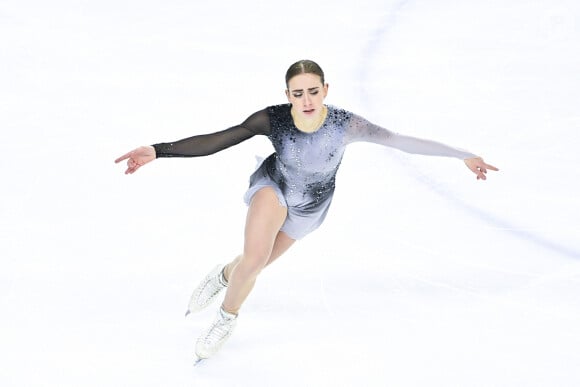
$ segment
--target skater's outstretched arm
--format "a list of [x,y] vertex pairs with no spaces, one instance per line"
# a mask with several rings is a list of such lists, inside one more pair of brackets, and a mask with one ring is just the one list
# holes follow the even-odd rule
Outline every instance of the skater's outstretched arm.
[[377,143],[395,148],[408,153],[436,156],[452,157],[462,159],[470,170],[476,174],[478,180],[486,180],[487,170],[498,171],[498,168],[484,162],[482,158],[467,151],[452,147],[445,144],[430,140],[413,137],[396,133],[371,123],[365,119],[357,115],[353,115],[347,130],[346,142],[364,141]]
[[135,149],[116,159],[115,164],[127,159],[127,169],[124,174],[132,174],[142,166],[157,158],[164,157],[192,157],[205,156],[218,152],[248,139],[258,134],[266,135],[270,133],[270,124],[268,114],[266,110],[262,110],[253,114],[241,124],[219,132],[208,134],[192,136],[178,141],[166,143],[160,143],[149,146],[142,146]]

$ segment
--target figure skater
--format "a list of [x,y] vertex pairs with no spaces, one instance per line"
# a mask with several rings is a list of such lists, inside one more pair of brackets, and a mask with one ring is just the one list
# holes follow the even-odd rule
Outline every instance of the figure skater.
[[329,88],[319,64],[309,60],[301,60],[291,65],[287,71],[285,93],[289,103],[268,107],[253,114],[240,124],[219,132],[195,136],[172,142],[139,147],[116,159],[116,163],[127,160],[126,174],[132,174],[144,165],[160,157],[193,157],[210,155],[259,135],[268,136],[275,151],[265,159],[250,177],[249,188],[243,197],[248,207],[242,253],[226,265],[219,265],[208,274],[193,292],[185,315],[205,309],[226,287],[225,297],[212,324],[197,340],[195,352],[199,359],[205,359],[215,354],[231,334],[236,324],[240,309],[251,291],[260,272],[287,251],[294,243],[319,227],[325,218],[333,197],[337,172],[347,145],[359,141],[376,143],[409,153],[433,156],[453,157],[462,160],[478,179],[485,180],[488,170],[499,171],[474,154],[436,142],[395,133],[371,123],[362,117],[344,109],[324,104]]

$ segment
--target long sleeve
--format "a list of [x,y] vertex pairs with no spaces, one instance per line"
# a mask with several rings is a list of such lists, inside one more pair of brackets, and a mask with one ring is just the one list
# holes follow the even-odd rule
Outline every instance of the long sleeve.
[[215,133],[192,136],[175,142],[152,144],[155,149],[157,158],[164,157],[196,157],[209,155],[223,150],[240,143],[256,135],[266,135],[270,133],[270,122],[267,110],[261,110],[248,117],[243,123]]
[[473,153],[431,140],[423,139],[396,133],[371,123],[362,117],[353,114],[350,120],[346,131],[345,142],[350,143],[359,141],[375,143],[394,148],[408,153],[432,156],[439,156],[465,159],[478,157]]

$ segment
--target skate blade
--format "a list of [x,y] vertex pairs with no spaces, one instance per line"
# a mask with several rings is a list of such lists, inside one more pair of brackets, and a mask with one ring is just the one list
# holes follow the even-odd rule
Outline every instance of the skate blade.
[[193,365],[195,367],[199,365],[199,364],[205,360],[205,358],[201,358],[197,357],[196,358]]

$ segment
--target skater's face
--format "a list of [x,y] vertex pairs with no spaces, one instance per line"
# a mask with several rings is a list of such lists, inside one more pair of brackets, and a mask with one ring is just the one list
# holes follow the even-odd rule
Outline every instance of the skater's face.
[[299,115],[303,119],[315,119],[321,114],[324,100],[328,92],[328,84],[323,84],[319,75],[308,73],[302,73],[291,78],[288,83],[288,88],[286,92],[287,97],[292,106],[294,113]]

